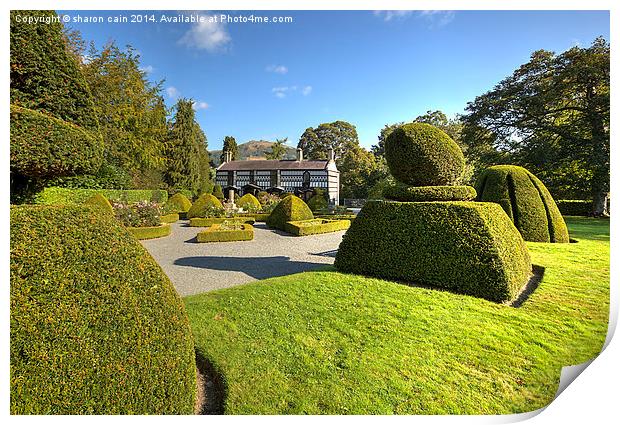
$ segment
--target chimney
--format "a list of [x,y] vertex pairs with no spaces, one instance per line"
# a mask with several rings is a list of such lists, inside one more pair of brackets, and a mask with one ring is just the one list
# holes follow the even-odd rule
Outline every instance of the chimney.
[[297,161],[303,161],[303,150],[301,148],[297,148]]
[[333,148],[329,148],[328,151],[328,161],[334,161],[334,152]]
[[231,162],[232,160],[232,152],[228,150],[227,150],[225,151],[224,152],[224,162]]

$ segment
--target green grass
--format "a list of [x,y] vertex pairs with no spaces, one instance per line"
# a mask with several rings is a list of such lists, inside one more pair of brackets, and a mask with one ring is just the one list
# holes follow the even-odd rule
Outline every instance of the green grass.
[[533,263],[546,267],[544,280],[529,299],[518,309],[472,297],[437,290],[409,287],[396,283],[327,271],[296,274],[189,297],[185,300],[198,351],[212,362],[223,378],[226,387],[225,412],[232,414],[328,413],[333,414],[498,414],[530,411],[547,405],[556,393],[561,366],[584,362],[599,353],[606,335],[609,305],[609,220],[569,217],[567,221],[572,237],[580,242],[569,244],[528,243]]

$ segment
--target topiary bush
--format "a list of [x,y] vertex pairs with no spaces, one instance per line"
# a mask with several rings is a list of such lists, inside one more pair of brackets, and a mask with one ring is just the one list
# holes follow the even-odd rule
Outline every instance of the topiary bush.
[[217,184],[213,187],[212,193],[217,199],[221,201],[225,198],[223,193],[221,185]]
[[142,245],[110,215],[100,213],[95,207],[81,206],[11,206],[10,217],[10,414],[192,414],[196,395],[195,355],[192,335],[182,302],[168,278]]
[[531,272],[531,264],[528,251],[519,233],[499,205],[491,203],[465,202],[399,202],[371,201],[366,203],[343,238],[335,258],[335,266],[340,271],[443,288],[497,302],[501,302],[513,299],[527,282]]
[[291,221],[295,221],[310,220],[314,218],[313,213],[305,202],[296,196],[287,196],[277,205],[269,216],[266,221],[267,226],[271,228],[276,228],[285,231],[286,222]]
[[395,179],[403,183],[414,186],[435,186],[454,185],[461,177],[464,171],[465,161],[463,154],[459,146],[444,132],[428,124],[422,123],[410,123],[398,127],[387,136],[385,143],[385,157],[391,173]]
[[187,213],[192,206],[192,202],[182,193],[177,193],[170,197],[166,203],[166,210],[173,211],[179,213]]
[[488,168],[481,174],[476,184],[479,201],[499,203],[512,220],[524,239],[528,241],[565,243],[569,242],[568,230],[564,220],[556,204],[548,190],[539,179],[523,167],[508,165],[499,165]]
[[307,204],[313,212],[321,210],[327,209],[328,203],[327,197],[324,190],[319,189],[315,189],[315,194],[308,200]]
[[97,193],[86,201],[84,204],[98,207],[98,208],[107,213],[114,214],[114,209],[108,199],[99,193]]
[[213,209],[221,209],[223,212],[223,206],[218,198],[211,194],[203,194],[196,200],[188,211],[186,215],[188,219],[195,217],[205,217],[208,210]]
[[383,195],[386,199],[407,202],[447,201],[466,201],[475,200],[476,196],[476,192],[474,188],[470,186],[427,186],[417,187],[405,185],[401,183],[387,184],[383,189]]
[[260,211],[262,206],[258,199],[254,195],[247,193],[241,197],[237,202],[236,200],[236,205],[241,208],[248,211]]

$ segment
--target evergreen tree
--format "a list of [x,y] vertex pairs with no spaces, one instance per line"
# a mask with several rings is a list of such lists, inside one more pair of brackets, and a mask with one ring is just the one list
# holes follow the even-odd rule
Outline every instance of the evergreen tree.
[[171,128],[168,142],[167,153],[167,164],[165,176],[168,186],[177,190],[182,189],[189,190],[194,193],[198,192],[200,184],[200,153],[198,145],[199,136],[198,132],[199,128],[196,124],[192,100],[181,98],[176,105],[176,111]]
[[232,160],[239,160],[239,153],[237,143],[234,137],[230,136],[226,136],[224,139],[222,153],[220,157],[220,163],[225,162],[225,156],[227,151],[232,153]]

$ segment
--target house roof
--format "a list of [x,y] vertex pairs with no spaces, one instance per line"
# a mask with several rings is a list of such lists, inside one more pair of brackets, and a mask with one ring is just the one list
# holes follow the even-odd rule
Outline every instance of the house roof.
[[236,160],[229,162],[225,162],[216,169],[219,171],[237,171],[260,170],[323,170],[328,168],[329,161],[325,160],[305,160],[301,161],[291,160]]

